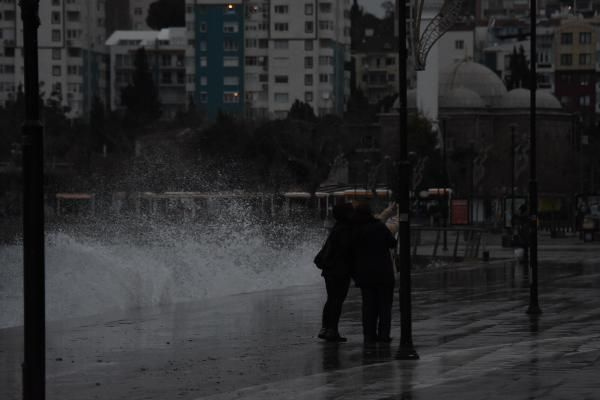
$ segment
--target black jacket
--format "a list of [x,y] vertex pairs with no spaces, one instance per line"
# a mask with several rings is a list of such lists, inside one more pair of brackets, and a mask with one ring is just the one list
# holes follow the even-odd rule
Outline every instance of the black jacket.
[[394,285],[394,268],[390,253],[390,249],[394,248],[396,244],[395,238],[383,222],[372,217],[364,220],[355,221],[352,250],[353,259],[355,274],[354,272],[355,281],[359,287],[368,287],[377,286]]
[[351,251],[353,230],[352,225],[348,222],[337,222],[332,229],[327,239],[327,246],[330,246],[328,255],[327,266],[322,269],[322,276],[331,277],[349,277],[352,273],[351,269],[352,265],[352,256]]

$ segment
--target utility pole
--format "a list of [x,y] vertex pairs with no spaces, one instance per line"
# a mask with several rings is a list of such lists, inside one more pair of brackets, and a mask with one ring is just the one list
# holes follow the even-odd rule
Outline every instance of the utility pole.
[[23,204],[23,244],[24,266],[24,361],[22,366],[23,380],[23,400],[45,400],[45,282],[44,245],[44,218],[43,129],[40,121],[38,63],[38,49],[37,36],[40,23],[38,15],[39,0],[20,0],[23,25],[25,108],[25,121],[22,128]]

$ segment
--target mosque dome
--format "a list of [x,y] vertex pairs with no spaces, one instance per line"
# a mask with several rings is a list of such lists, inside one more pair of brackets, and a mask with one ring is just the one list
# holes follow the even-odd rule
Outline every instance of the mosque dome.
[[[454,90],[460,88],[468,89],[476,94],[481,98],[485,105],[491,106],[496,105],[507,92],[505,85],[502,81],[492,70],[481,64],[465,60],[453,64],[440,71],[440,80],[439,82],[440,96],[447,96]],[[470,98],[474,97],[470,94]]]
[[485,103],[480,96],[475,91],[462,87],[457,87],[441,94],[439,100],[439,107],[448,109],[449,108],[485,108]]
[[[500,108],[530,108],[530,90],[522,88],[518,88],[510,91],[505,95],[504,95],[496,107]],[[537,108],[546,109],[563,109],[558,99],[552,95],[548,90],[536,90],[536,104]]]

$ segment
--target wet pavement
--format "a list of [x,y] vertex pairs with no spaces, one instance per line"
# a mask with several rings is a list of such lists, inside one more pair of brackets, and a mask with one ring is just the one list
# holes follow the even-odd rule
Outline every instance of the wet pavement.
[[[394,305],[393,343],[389,346],[363,347],[360,323],[360,296],[356,288],[352,288],[343,313],[340,330],[349,339],[348,343],[336,344],[322,343],[315,336],[319,328],[324,286],[318,285],[237,295],[196,303],[110,314],[53,323],[48,326],[47,399],[312,399],[587,399],[600,399],[600,263],[592,262],[575,264],[547,263],[540,264],[540,304],[544,313],[536,318],[526,314],[529,293],[527,269],[511,262],[493,262],[427,269],[413,275],[413,340],[420,357],[419,361],[400,361],[396,359],[400,331],[398,305]],[[0,329],[0,399],[20,399],[20,372],[22,329]]]

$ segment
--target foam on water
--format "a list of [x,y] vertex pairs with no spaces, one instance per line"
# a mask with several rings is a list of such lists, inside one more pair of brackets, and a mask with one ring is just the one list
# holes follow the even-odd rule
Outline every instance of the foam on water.
[[[91,315],[110,311],[196,300],[211,297],[314,283],[320,280],[319,274],[311,261],[324,237],[321,230],[289,223],[277,224],[248,217],[248,213],[228,213],[210,225],[195,223],[174,223],[127,220],[114,224],[99,222],[82,228],[72,225],[48,234],[46,241],[46,279],[47,319],[54,320]],[[22,324],[22,247],[18,245],[0,246],[0,328]],[[231,215],[246,215],[242,218],[231,218]]]

